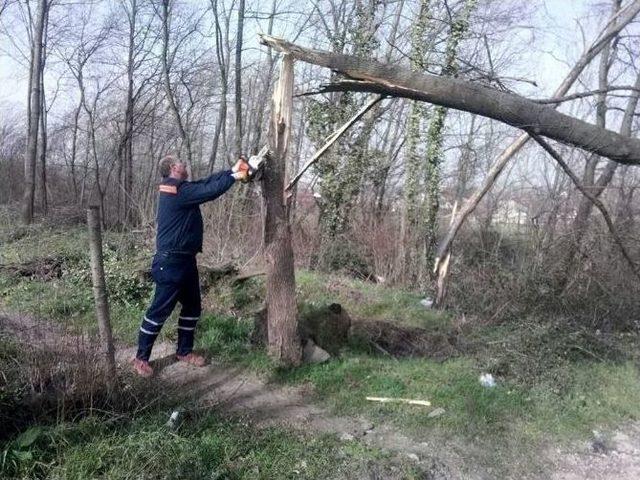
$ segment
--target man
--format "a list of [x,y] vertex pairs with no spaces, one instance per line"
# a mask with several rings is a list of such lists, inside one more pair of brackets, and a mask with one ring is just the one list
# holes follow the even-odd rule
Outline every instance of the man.
[[159,186],[159,195],[157,213],[156,253],[153,259],[151,273],[155,283],[154,298],[144,317],[139,331],[138,350],[133,365],[135,372],[144,377],[153,376],[153,370],[149,363],[152,347],[165,321],[171,314],[178,301],[182,304],[178,324],[177,360],[197,366],[204,366],[205,358],[193,352],[194,332],[201,313],[201,301],[196,256],[202,249],[203,223],[199,205],[223,195],[237,180],[245,182],[249,180],[249,166],[242,156],[231,170],[225,170],[198,181],[187,181],[188,175],[186,165],[173,156],[167,156],[160,161],[159,168],[162,180]]

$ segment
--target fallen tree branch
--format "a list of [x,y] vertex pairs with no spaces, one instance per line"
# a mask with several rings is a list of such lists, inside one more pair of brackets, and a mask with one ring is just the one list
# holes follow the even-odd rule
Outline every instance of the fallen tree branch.
[[37,258],[20,263],[0,264],[0,273],[4,273],[12,276],[34,278],[42,280],[48,280],[58,278],[62,275],[62,267],[64,263],[64,257],[49,256],[47,257]]
[[[523,133],[505,149],[491,167],[481,187],[465,202],[458,215],[452,223],[449,230],[439,246],[436,256],[434,270],[437,270],[440,262],[448,252],[459,230],[466,219],[473,212],[484,196],[492,187],[510,159],[516,155],[530,139],[529,133]],[[554,93],[553,98],[559,98],[564,97],[585,68],[602,50],[640,11],[640,0],[635,1],[612,17],[603,31],[592,44],[582,55]],[[622,134],[629,130],[621,129]]]
[[289,191],[300,179],[307,170],[320,158],[325,154],[328,150],[350,127],[370,110],[377,103],[385,97],[382,95],[378,95],[372,97],[360,110],[343,125],[335,131],[326,139],[326,143],[306,162],[300,170],[285,188],[285,191]]
[[554,148],[547,142],[539,136],[532,132],[528,132],[530,136],[559,164],[562,169],[569,177],[581,193],[592,202],[595,207],[600,211],[615,242],[636,277],[640,280],[640,270],[630,255],[618,233],[603,203],[597,197],[592,194],[583,186],[578,178]]
[[420,400],[400,398],[380,397],[366,397],[366,400],[384,403],[402,403],[416,405],[427,406],[431,406],[431,402],[427,400]]
[[231,280],[232,283],[239,283],[250,279],[255,277],[260,276],[266,275],[266,270],[263,268],[254,268],[252,269],[240,270]]
[[[640,139],[625,137],[617,133],[559,112],[551,106],[540,104],[518,95],[486,87],[458,78],[431,75],[418,72],[396,65],[381,63],[369,58],[364,58],[305,48],[282,39],[262,34],[262,42],[278,51],[290,54],[295,58],[309,63],[330,68],[360,82],[358,86],[363,91],[415,99],[477,114],[503,122],[522,129],[532,129],[536,134],[545,136],[561,142],[573,145],[621,163],[635,165],[640,164]],[[609,39],[614,35],[640,11],[640,1],[636,1],[626,9],[624,18],[619,15],[619,22],[613,25],[604,37]],[[591,49],[579,63],[586,57],[593,59]],[[603,45],[602,37],[594,45]]]

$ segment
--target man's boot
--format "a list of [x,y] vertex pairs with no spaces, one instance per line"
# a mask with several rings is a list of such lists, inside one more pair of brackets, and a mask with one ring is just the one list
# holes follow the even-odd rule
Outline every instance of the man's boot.
[[206,362],[205,357],[196,354],[192,352],[185,355],[176,354],[176,358],[178,361],[185,362],[192,365],[197,367],[201,367],[205,366]]
[[134,358],[132,363],[135,373],[142,377],[148,378],[152,376],[154,372],[148,361],[143,360],[138,358]]

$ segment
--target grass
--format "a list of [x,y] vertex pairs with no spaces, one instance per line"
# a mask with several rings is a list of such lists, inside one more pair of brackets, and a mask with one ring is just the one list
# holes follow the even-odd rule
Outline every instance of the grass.
[[[0,275],[0,297],[3,304],[13,310],[52,320],[71,330],[97,332],[89,266],[88,238],[85,228],[80,226],[61,228],[34,225],[26,229],[28,233],[4,244],[0,256],[0,264],[21,263],[52,256],[62,259],[62,277],[53,279],[17,278]],[[137,270],[151,255],[150,251],[136,244],[131,235],[115,232],[104,232],[104,265],[109,294],[112,325],[116,340],[127,341],[132,337],[139,326],[139,321],[152,291],[152,286],[138,278]],[[0,237],[6,240],[9,234],[2,229]]]
[[[137,419],[89,417],[74,423],[65,423],[55,426],[34,428],[5,446],[5,463],[0,473],[25,478],[83,479],[88,478],[107,478],[111,479],[150,478],[227,479],[345,478],[362,468],[370,460],[391,462],[390,457],[377,450],[341,442],[335,436],[327,435],[312,437],[275,428],[256,430],[250,425],[240,420],[228,420],[211,413],[187,415],[176,431],[165,426],[168,412],[143,415]],[[406,473],[405,478],[413,478],[411,466],[402,464],[397,467]]]
[[[196,345],[219,359],[255,370],[281,384],[312,384],[317,400],[339,415],[367,415],[374,423],[387,422],[417,437],[486,445],[468,454],[483,465],[519,468],[516,458],[526,458],[535,466],[538,449],[547,444],[587,438],[593,429],[606,430],[640,418],[640,381],[635,361],[638,342],[637,334],[599,334],[562,321],[528,318],[502,325],[467,325],[464,335],[470,346],[459,357],[440,362],[422,358],[396,360],[370,353],[359,344],[327,363],[288,370],[275,369],[264,352],[253,349],[249,342],[252,326],[251,313],[260,308],[265,288],[261,279],[250,279],[242,287],[216,286],[205,299],[206,312],[200,323]],[[121,424],[90,428],[90,419],[48,430],[52,439],[37,462],[31,459],[25,468],[36,468],[40,461],[55,478],[126,477],[125,472],[147,465],[155,478],[177,476],[197,478],[206,471],[210,478],[290,478],[298,468],[292,458],[307,462],[302,478],[335,472],[374,453],[346,449],[331,438],[318,438],[307,453],[299,436],[282,431],[270,431],[268,438],[257,432],[252,440],[241,434],[243,426],[213,416],[193,417],[176,433],[161,429],[166,412]],[[12,309],[52,319],[76,329],[94,329],[93,301],[87,271],[86,238],[82,229],[35,229],[27,235],[3,245],[1,263],[16,262],[53,254],[67,258],[67,267],[61,279],[46,281],[0,277],[1,302]],[[403,290],[337,276],[299,270],[296,274],[299,309],[303,313],[337,301],[355,318],[389,321],[443,334],[451,330],[454,319],[450,315],[428,310],[420,305],[420,296]],[[111,297],[112,322],[117,341],[133,343],[141,315],[151,295],[151,286],[134,280],[136,268],[150,258],[151,252],[136,246],[125,234],[107,233],[106,266]],[[366,402],[366,395],[426,399],[432,402],[431,407]],[[495,388],[483,388],[477,378],[483,372],[491,372],[499,382]],[[149,464],[147,449],[157,445],[153,466]],[[174,328],[164,328],[163,338],[174,340]],[[445,413],[432,419],[427,415],[435,408],[443,408]]]
[[427,309],[420,304],[421,296],[414,293],[388,287],[382,284],[376,284],[329,274],[322,274],[309,271],[296,271],[297,295],[299,305],[312,307],[318,305],[324,305],[332,303],[340,303],[353,316],[373,320],[382,320],[399,322],[405,325],[425,328],[435,331],[446,328],[450,323],[451,319],[447,314]]
[[[480,373],[490,371],[489,366],[502,363],[501,354],[510,359],[510,348],[521,348],[514,343],[529,340],[530,328],[504,327],[504,342],[473,354],[440,362],[422,358],[391,360],[386,357],[350,352],[325,364],[304,366],[289,370],[275,369],[263,353],[253,351],[247,341],[252,327],[248,320],[210,316],[206,318],[200,345],[216,356],[261,372],[276,383],[312,385],[317,400],[336,415],[366,415],[374,424],[389,423],[419,439],[424,438],[449,444],[454,439],[463,444],[473,444],[480,441],[492,447],[464,453],[469,459],[491,467],[503,466],[505,475],[513,473],[525,462],[528,468],[543,467],[544,458],[539,457],[539,449],[550,443],[565,443],[590,437],[592,430],[606,430],[640,418],[640,384],[637,368],[632,361],[595,360],[582,358],[551,358],[544,345],[537,345],[545,359],[529,356],[518,360],[524,364],[540,362],[544,371],[533,368],[523,369],[513,363],[513,372],[526,372],[525,376],[496,375],[498,385],[493,388],[482,387],[478,379]],[[431,407],[396,404],[384,404],[367,401],[366,396],[424,399],[432,403]],[[498,333],[495,327],[486,328],[486,338],[493,339]],[[432,419],[428,414],[436,408],[443,408],[445,413]]]

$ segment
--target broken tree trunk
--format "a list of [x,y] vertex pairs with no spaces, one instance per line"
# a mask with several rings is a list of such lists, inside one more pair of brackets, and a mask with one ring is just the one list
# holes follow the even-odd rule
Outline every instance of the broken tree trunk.
[[293,84],[293,58],[290,54],[283,56],[279,79],[273,95],[271,118],[269,126],[269,147],[271,154],[263,175],[262,191],[266,209],[264,232],[264,255],[266,270],[268,341],[269,355],[281,365],[300,365],[302,352],[297,323],[297,310],[295,294],[294,259],[290,228],[284,194],[286,156],[291,130]]
[[[531,128],[537,134],[593,152],[620,163],[636,165],[640,164],[640,139],[630,138],[559,112],[551,107],[517,95],[483,86],[458,78],[444,77],[415,72],[397,65],[385,64],[370,59],[305,48],[281,39],[262,34],[261,39],[264,44],[305,62],[330,68],[358,81],[343,82],[337,88],[344,90],[357,90],[415,99],[477,114],[503,122],[519,128]],[[640,0],[637,0],[620,13],[617,23],[606,32],[607,36],[616,34],[640,12]],[[604,46],[599,39],[593,46]]]
[[95,303],[96,315],[98,323],[100,337],[104,354],[108,385],[113,388],[113,383],[116,377],[115,352],[110,322],[108,301],[103,261],[100,210],[99,206],[91,206],[87,211],[87,220],[88,224],[93,291]]
[[[436,299],[435,297],[434,307],[440,309],[444,308],[444,303],[447,293],[448,288],[449,267],[450,265],[451,251],[449,250],[442,261],[439,261],[435,269],[437,275],[436,282]],[[457,212],[458,203],[456,199],[451,213],[450,226],[453,222]]]

